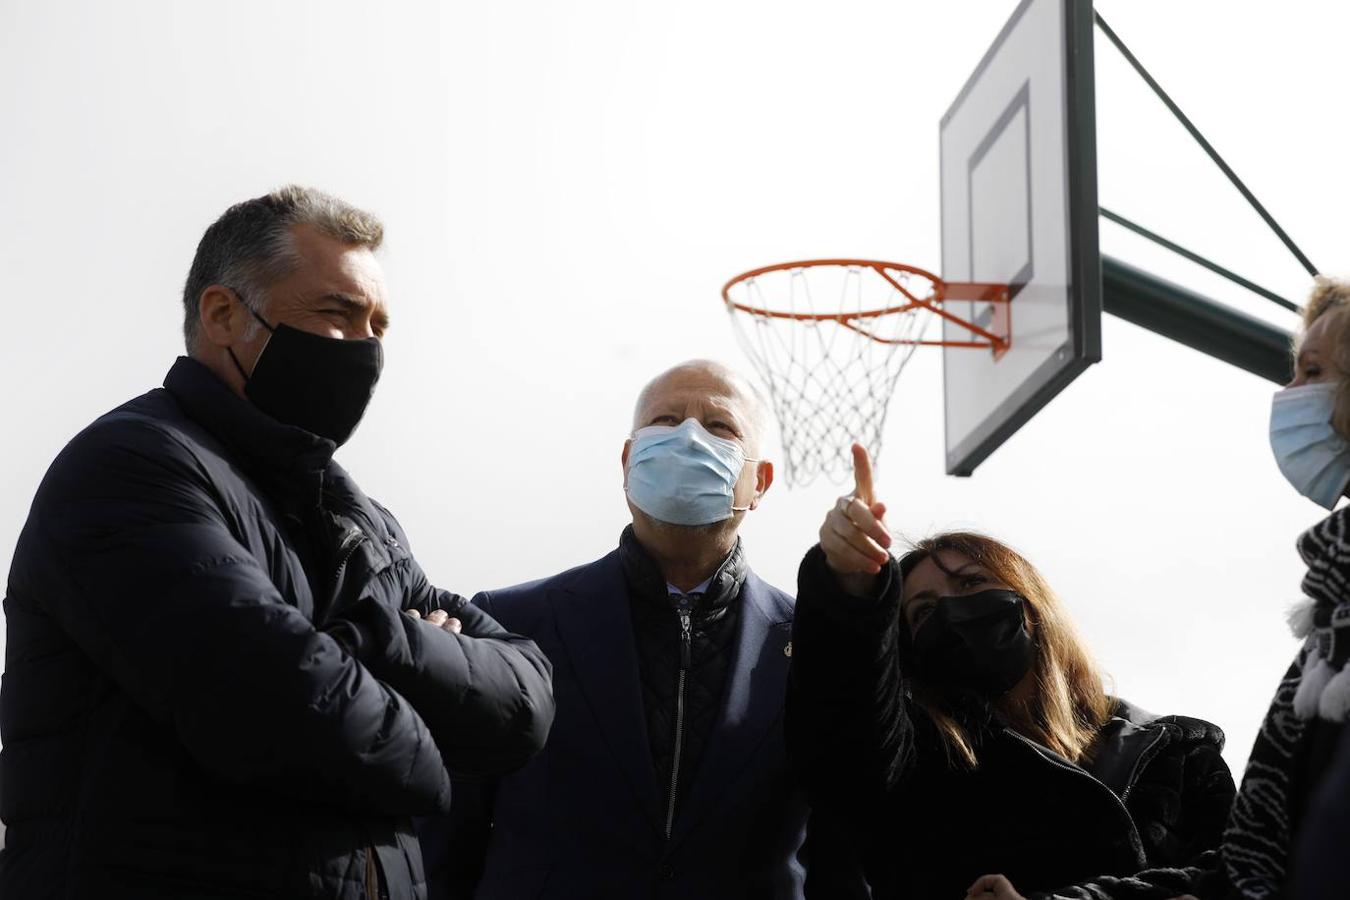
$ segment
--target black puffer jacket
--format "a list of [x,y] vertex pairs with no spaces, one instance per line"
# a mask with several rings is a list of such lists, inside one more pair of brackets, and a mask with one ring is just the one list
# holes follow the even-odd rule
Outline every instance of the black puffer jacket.
[[[1152,716],[1121,702],[1081,767],[994,721],[981,735],[975,771],[950,764],[931,722],[908,702],[901,666],[898,568],[892,563],[881,600],[843,596],[818,547],[807,554],[800,571],[786,727],[789,756],[806,785],[814,809],[813,829],[834,829],[833,839],[852,843],[874,898],[959,898],[979,875],[1002,873],[1028,898],[1049,890],[1062,897],[1173,897],[1194,873],[1181,870],[1218,845],[1235,787],[1220,754],[1224,738],[1217,727],[1196,719]],[[807,896],[834,898],[868,896],[852,873],[809,869]]]
[[[430,586],[392,515],[367,499],[331,458],[334,444],[267,418],[194,361],[179,359],[164,385],[101,418],[72,441],[53,464],[39,491],[17,547],[4,604],[8,629],[6,670],[0,697],[0,813],[9,828],[0,858],[0,897],[26,898],[418,897],[424,895],[421,859],[409,817],[448,808],[451,774],[498,773],[520,766],[542,746],[553,714],[548,662],[532,643],[507,633],[461,597]],[[402,614],[441,608],[463,618],[460,637]]]

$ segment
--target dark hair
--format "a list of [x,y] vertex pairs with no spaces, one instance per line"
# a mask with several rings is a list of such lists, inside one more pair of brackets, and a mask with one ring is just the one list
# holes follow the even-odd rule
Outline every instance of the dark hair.
[[378,249],[383,239],[383,226],[378,218],[316,189],[288,185],[264,196],[233,205],[209,227],[201,238],[183,290],[185,344],[191,353],[198,335],[200,297],[211,285],[223,285],[237,292],[245,303],[256,309],[260,307],[262,290],[291,272],[298,261],[292,239],[291,226],[305,224],[344,242]]
[[[919,541],[898,561],[902,579],[907,578],[923,560],[930,559],[946,572],[936,554],[947,550],[973,561],[1024,598],[1036,639],[1035,692],[1025,708],[1003,710],[1021,732],[1076,763],[1082,758],[1115,705],[1104,689],[1102,678],[1062,604],[1033,565],[1013,549],[990,537],[972,532],[949,532]],[[973,769],[976,765],[972,739],[965,726],[943,708],[941,687],[914,680],[914,698],[939,729],[950,758]]]

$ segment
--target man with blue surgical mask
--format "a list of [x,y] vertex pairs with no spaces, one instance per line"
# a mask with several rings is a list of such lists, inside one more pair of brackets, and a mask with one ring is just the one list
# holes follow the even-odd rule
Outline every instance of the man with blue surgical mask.
[[481,594],[473,601],[509,629],[536,641],[553,663],[558,713],[545,750],[521,771],[490,783],[456,783],[450,816],[425,823],[421,833],[433,898],[687,898],[701,900],[801,897],[804,872],[798,858],[807,812],[788,770],[782,740],[782,715],[789,661],[793,598],[760,580],[750,569],[737,531],[773,483],[774,465],[763,458],[764,411],[753,388],[734,372],[711,361],[688,361],[658,376],[639,393],[631,434],[622,449],[623,484],[632,519],[615,550],[603,558],[539,582]]

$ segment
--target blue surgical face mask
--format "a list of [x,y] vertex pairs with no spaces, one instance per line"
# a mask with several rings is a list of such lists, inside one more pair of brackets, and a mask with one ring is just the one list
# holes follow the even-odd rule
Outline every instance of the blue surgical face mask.
[[736,512],[750,508],[734,506],[733,492],[746,462],[759,461],[746,457],[739,443],[712,435],[695,419],[689,418],[678,426],[649,426],[635,431],[629,450],[627,465],[627,495],[636,507],[654,519],[671,524],[693,526],[710,524],[728,519]]
[[1333,508],[1350,483],[1350,445],[1336,433],[1331,424],[1338,383],[1313,384],[1283,389],[1274,395],[1270,425],[1270,441],[1279,468],[1291,485],[1301,494],[1329,510]]

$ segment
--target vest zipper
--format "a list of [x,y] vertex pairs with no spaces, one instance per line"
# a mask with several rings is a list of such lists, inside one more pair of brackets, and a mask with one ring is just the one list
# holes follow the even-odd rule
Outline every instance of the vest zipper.
[[677,611],[681,629],[680,664],[677,687],[675,732],[667,814],[665,828],[665,839],[669,841],[672,834],[682,753],[685,710],[685,695],[687,674],[692,662],[691,618],[690,599],[686,596],[680,596]]

